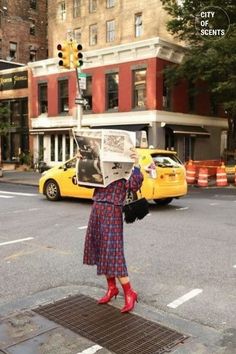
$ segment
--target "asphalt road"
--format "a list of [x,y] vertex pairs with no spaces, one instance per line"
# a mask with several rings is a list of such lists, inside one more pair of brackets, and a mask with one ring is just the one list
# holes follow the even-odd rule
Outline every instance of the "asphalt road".
[[[171,205],[164,207],[150,206],[150,214],[143,220],[130,225],[125,225],[125,249],[130,277],[133,285],[138,292],[140,302],[152,306],[167,315],[172,314],[193,323],[198,323],[224,332],[236,333],[236,281],[236,222],[235,218],[236,200],[236,189],[215,189],[201,190],[194,187],[185,198],[173,201]],[[103,277],[97,277],[95,267],[82,266],[83,243],[91,205],[91,201],[67,199],[59,202],[48,202],[44,196],[38,195],[36,187],[5,184],[0,184],[0,260],[1,268],[0,297],[0,306],[31,294],[36,294],[43,290],[71,285],[85,285],[98,288],[106,288]],[[21,241],[16,243],[8,243],[16,240]]]

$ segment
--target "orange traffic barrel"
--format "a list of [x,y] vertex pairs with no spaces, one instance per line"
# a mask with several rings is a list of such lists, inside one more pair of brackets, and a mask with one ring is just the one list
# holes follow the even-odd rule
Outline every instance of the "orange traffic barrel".
[[199,171],[197,185],[201,187],[207,187],[208,185],[208,169],[206,168],[200,168]]
[[222,163],[221,166],[217,167],[216,178],[216,185],[219,186],[227,186],[228,184],[226,170],[224,163]]
[[189,160],[188,164],[187,162],[186,171],[186,180],[188,184],[194,184],[196,179],[196,167],[193,163],[192,160]]

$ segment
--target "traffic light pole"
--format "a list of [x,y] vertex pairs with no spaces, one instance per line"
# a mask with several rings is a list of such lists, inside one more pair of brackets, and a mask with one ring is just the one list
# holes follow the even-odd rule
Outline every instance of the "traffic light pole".
[[79,79],[79,75],[81,71],[77,66],[76,70],[77,82],[77,96],[75,101],[76,107],[76,114],[77,126],[77,130],[79,130],[80,129],[82,125],[83,109],[83,100],[80,85]]

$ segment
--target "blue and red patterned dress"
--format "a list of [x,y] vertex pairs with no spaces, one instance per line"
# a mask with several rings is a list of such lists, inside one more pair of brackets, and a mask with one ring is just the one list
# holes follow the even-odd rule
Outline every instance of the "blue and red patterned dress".
[[89,265],[97,265],[97,274],[102,275],[120,277],[128,276],[125,258],[124,256],[123,233],[123,220],[122,209],[128,187],[134,192],[138,191],[142,184],[143,176],[139,168],[134,167],[131,175],[128,181],[121,179],[111,183],[105,188],[96,188],[93,197],[94,202],[90,216],[85,241],[83,263]]

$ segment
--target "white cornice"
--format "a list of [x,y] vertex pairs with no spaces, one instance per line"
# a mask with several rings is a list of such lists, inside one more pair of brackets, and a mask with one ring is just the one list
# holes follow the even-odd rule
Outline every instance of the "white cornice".
[[[105,48],[84,52],[84,64],[83,69],[86,69],[100,66],[116,64],[133,61],[158,57],[165,60],[176,63],[180,63],[183,58],[185,50],[183,47],[174,44],[161,39],[158,37],[145,40],[133,42]],[[65,69],[59,68],[57,58],[27,63],[32,70],[34,76],[41,76],[56,73],[65,72]]]

